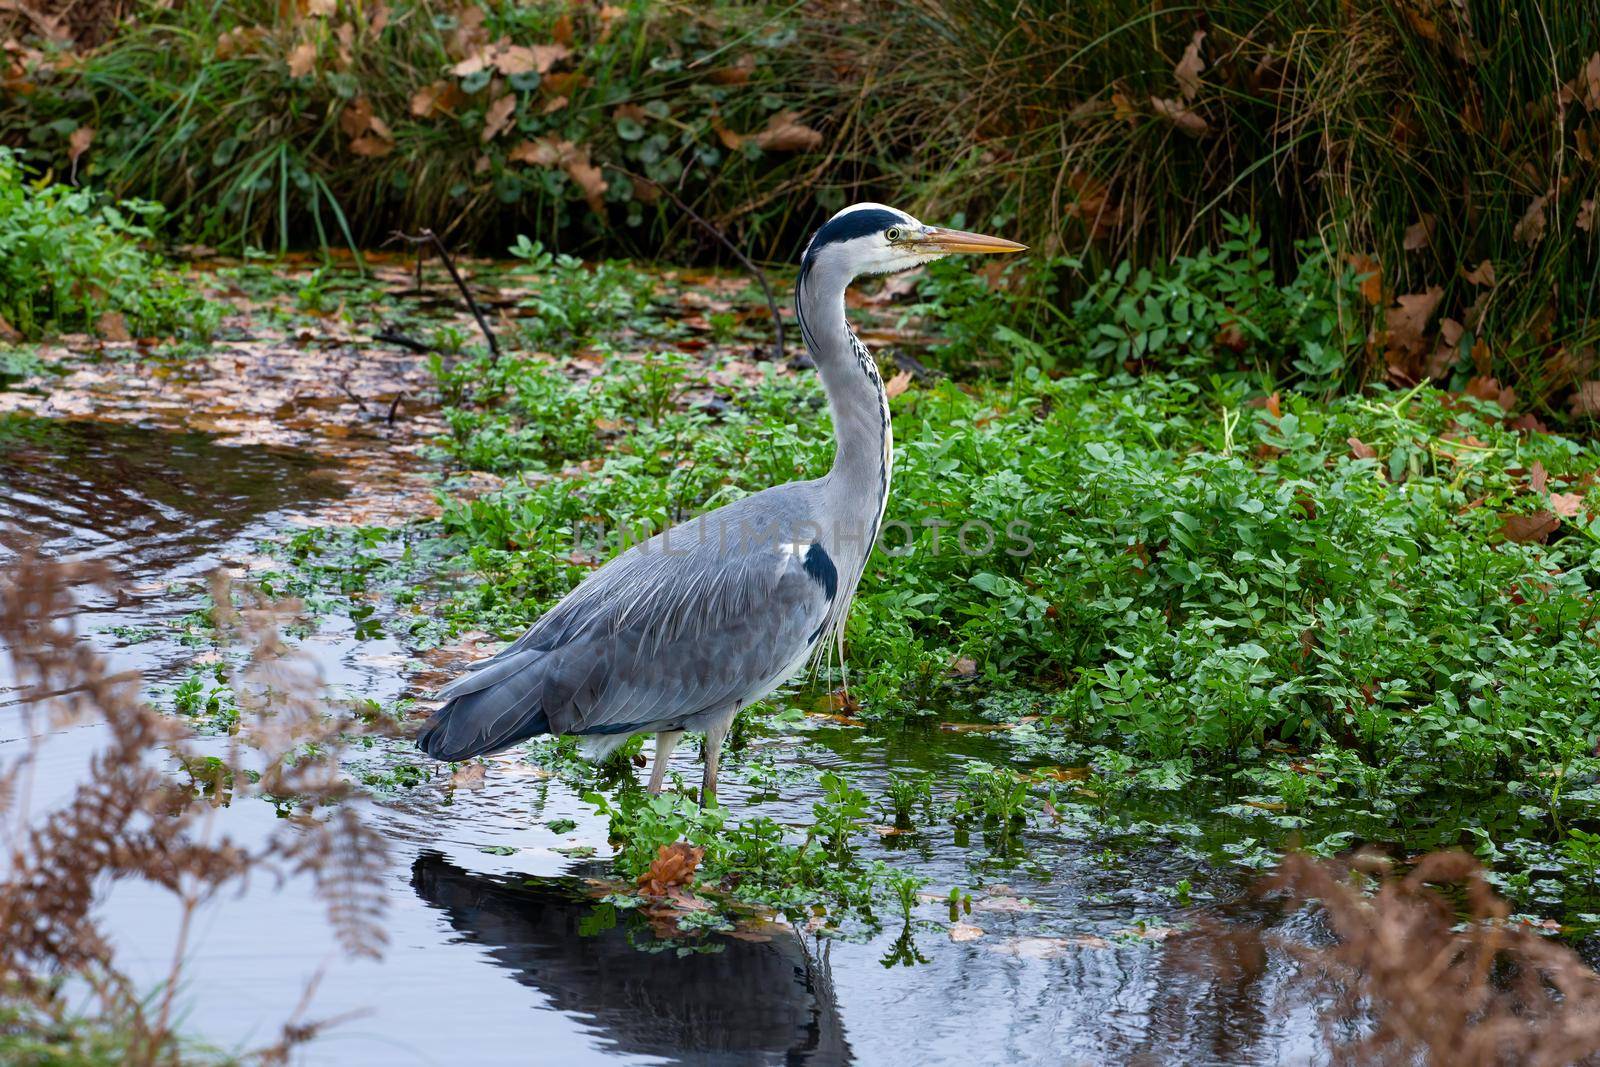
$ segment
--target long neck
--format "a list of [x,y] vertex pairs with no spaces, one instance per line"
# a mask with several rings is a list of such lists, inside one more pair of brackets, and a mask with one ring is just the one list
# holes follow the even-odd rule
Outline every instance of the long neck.
[[829,401],[836,437],[835,461],[824,482],[832,516],[861,528],[838,531],[843,539],[863,538],[863,562],[880,524],[887,499],[892,465],[892,439],[887,394],[873,358],[849,328],[845,316],[844,293],[850,278],[812,270],[802,275],[796,291],[796,304],[804,338],[820,374]]

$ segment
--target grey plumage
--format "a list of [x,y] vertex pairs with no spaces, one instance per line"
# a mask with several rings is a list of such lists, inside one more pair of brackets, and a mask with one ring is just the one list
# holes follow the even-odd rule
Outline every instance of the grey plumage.
[[738,709],[765,696],[813,660],[836,653],[842,669],[844,622],[884,515],[893,464],[888,400],[875,362],[845,321],[844,292],[859,274],[901,271],[955,251],[1014,251],[1022,247],[996,239],[927,227],[899,210],[864,203],[841,211],[818,231],[806,248],[796,289],[796,310],[802,334],[827,391],[837,444],[834,464],[823,478],[773,487],[672,528],[618,556],[585,580],[515,642],[441,690],[447,701],[420,733],[417,744],[431,757],[454,761],[500,750],[539,734],[580,735],[590,756],[602,755],[639,731],[658,734],[652,790],[660,789],[667,758],[682,730],[707,733],[702,800],[713,796],[721,740]]

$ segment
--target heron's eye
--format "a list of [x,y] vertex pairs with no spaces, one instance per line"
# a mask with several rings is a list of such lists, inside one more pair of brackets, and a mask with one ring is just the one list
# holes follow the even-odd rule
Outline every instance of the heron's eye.
[[903,235],[902,229],[897,226],[891,226],[885,232],[886,239],[891,243],[899,241]]

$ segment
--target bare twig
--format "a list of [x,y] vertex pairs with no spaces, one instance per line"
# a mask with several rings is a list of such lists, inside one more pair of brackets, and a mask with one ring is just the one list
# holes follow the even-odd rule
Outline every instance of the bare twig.
[[436,251],[464,298],[487,342],[492,359],[499,359],[500,351],[497,341],[485,317],[455,265],[441,239],[430,229],[425,228],[414,236],[396,230],[385,244],[400,240],[415,245],[430,245]]
[[355,402],[360,410],[365,413],[368,409],[364,401],[348,386],[348,374],[339,380],[338,385],[345,395]]
[[387,416],[387,422],[392,425],[395,421],[397,412],[401,403],[410,393],[403,391],[395,396],[390,404]]
[[779,307],[765,273],[717,227],[700,216],[669,188],[656,180],[608,163],[604,166],[632,180],[647,183],[670,199],[676,207],[713,237],[733,254],[736,258],[756,279],[763,290],[773,324],[775,336],[772,359],[782,361],[785,351],[784,326]]
[[390,343],[420,354],[429,354],[436,351],[435,346],[415,339],[391,329],[386,328],[374,334],[374,340]]

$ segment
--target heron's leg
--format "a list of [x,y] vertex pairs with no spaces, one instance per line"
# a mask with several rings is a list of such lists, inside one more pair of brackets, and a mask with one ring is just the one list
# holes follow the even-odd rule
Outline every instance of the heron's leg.
[[683,735],[683,731],[661,731],[656,734],[656,739],[654,761],[650,778],[649,789],[650,794],[658,794],[662,791],[664,779],[671,753]]
[[703,807],[715,804],[717,777],[721,751],[725,738],[738,711],[736,706],[728,716],[708,726],[705,736],[703,753],[704,765],[700,802]]

